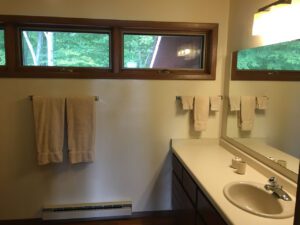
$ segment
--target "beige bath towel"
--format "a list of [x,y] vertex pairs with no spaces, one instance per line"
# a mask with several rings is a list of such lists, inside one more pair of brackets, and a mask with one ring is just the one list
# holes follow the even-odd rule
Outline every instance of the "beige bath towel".
[[260,96],[256,97],[256,108],[260,110],[266,110],[268,106],[268,97],[266,96]]
[[241,101],[239,96],[230,96],[229,99],[230,111],[240,111],[240,107]]
[[251,131],[253,127],[254,123],[255,116],[256,98],[253,96],[242,96],[241,98],[241,102],[240,121],[240,126],[241,130],[246,131]]
[[33,104],[33,110],[35,127],[35,131],[37,151],[37,160],[39,165],[44,165],[50,163],[59,163],[63,161],[63,156],[62,149],[63,151],[64,129],[65,107],[65,98],[43,97],[34,96],[32,100]]
[[91,162],[94,161],[95,155],[94,145],[95,143],[95,101],[94,97],[73,97],[71,98],[67,98],[67,114],[68,140],[69,158],[71,163]]
[[210,110],[212,111],[216,111],[217,113],[220,109],[222,102],[222,97],[220,96],[210,96]]
[[203,131],[207,129],[207,124],[209,112],[209,97],[200,96],[196,96],[198,97],[195,97],[194,108],[194,127],[195,131]]
[[181,96],[181,101],[183,109],[184,110],[193,110],[194,97],[192,96]]

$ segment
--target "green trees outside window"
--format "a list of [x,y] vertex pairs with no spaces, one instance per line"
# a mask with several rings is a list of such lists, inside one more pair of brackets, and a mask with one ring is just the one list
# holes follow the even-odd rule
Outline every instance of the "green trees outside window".
[[4,37],[4,31],[2,30],[0,30],[0,66],[2,66],[6,64],[5,52]]
[[248,49],[238,51],[237,62],[237,70],[260,70],[293,71],[300,71],[300,40],[295,40],[293,41],[285,42],[277,44]]
[[159,37],[160,36],[148,35],[129,35],[125,34],[123,38],[124,38],[124,58],[123,56],[124,62],[124,67],[127,68],[151,68],[151,63],[155,49],[155,47],[157,44]]
[[216,76],[218,28],[218,23],[197,23],[123,20],[117,20],[82,18],[43,17],[33,16],[0,15],[0,77],[45,78],[106,79],[126,79],[183,80],[214,80]]
[[110,35],[107,33],[94,33],[72,32],[34,31],[29,31],[23,30],[22,35],[23,65],[28,66],[50,66],[73,67],[87,67],[110,68]]

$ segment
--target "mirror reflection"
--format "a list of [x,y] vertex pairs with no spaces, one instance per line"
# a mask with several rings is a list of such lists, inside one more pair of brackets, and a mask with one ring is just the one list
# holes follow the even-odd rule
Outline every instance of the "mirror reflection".
[[[230,81],[229,92],[229,100],[233,105],[228,111],[226,136],[239,143],[280,166],[296,174],[298,173],[300,152],[300,123],[299,119],[300,113],[300,106],[298,96],[300,96],[300,82],[256,81]],[[252,70],[300,70],[300,62],[299,58],[300,52],[300,40],[289,42],[281,43],[270,46],[244,50],[238,52],[237,69]],[[260,97],[265,97],[264,107],[259,106]],[[240,109],[233,108],[238,98]],[[294,55],[298,55],[297,59]]]

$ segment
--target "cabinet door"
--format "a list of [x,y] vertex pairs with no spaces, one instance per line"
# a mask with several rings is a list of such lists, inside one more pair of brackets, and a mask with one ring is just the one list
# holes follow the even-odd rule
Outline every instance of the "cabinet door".
[[221,225],[226,225],[225,221],[223,219],[211,204],[207,198],[205,196],[202,191],[198,189],[197,194],[197,212],[201,217],[207,225],[216,225],[214,224]]
[[183,169],[182,182],[184,189],[194,205],[196,205],[197,186],[196,184],[185,169]]
[[201,216],[197,215],[197,220],[196,224],[199,225],[206,225]]
[[173,171],[179,180],[181,183],[182,181],[182,175],[183,167],[179,161],[173,153],[172,162]]
[[187,196],[182,186],[177,178],[173,172],[172,183],[172,207],[174,212],[175,222],[176,225],[195,225],[196,221],[196,210],[190,200]]

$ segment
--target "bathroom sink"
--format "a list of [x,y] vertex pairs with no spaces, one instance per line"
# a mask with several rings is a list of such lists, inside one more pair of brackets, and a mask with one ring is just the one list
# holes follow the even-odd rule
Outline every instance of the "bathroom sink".
[[266,191],[263,184],[256,183],[252,182],[234,182],[227,184],[224,188],[224,194],[227,199],[233,204],[241,209],[253,214],[264,217],[273,218],[285,218],[292,217],[294,214],[295,204],[294,200],[290,201],[285,201],[279,198],[272,194],[272,192]]

